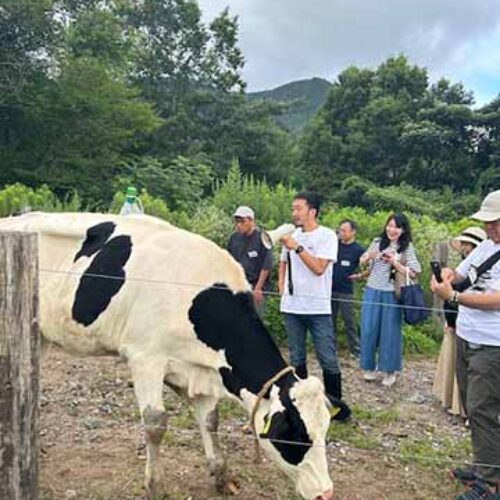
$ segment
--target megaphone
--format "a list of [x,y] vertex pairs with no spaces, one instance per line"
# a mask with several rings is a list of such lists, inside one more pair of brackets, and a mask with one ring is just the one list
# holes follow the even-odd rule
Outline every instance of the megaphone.
[[279,240],[285,236],[292,234],[296,228],[292,223],[286,223],[281,225],[275,229],[270,231],[262,231],[261,236],[261,240],[263,245],[268,249],[272,249],[276,244]]

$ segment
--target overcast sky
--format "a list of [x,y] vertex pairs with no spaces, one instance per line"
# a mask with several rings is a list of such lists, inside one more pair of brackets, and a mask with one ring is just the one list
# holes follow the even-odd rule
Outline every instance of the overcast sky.
[[390,56],[405,53],[416,65],[428,67],[432,80],[445,76],[455,82],[460,81],[473,92],[479,104],[487,102],[500,93],[500,0],[198,0],[205,20],[209,20],[228,5],[231,14],[239,16],[240,32],[240,44],[246,59],[244,74],[250,91],[272,88],[292,80],[321,76],[333,82],[339,72],[349,65],[375,67]]

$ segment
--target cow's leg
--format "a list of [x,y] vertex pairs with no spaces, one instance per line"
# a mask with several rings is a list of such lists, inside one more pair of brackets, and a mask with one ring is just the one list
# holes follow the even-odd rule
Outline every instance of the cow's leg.
[[146,361],[142,360],[129,360],[129,364],[131,369],[135,392],[143,422],[146,442],[147,455],[145,475],[145,483],[146,493],[148,498],[154,498],[158,478],[157,465],[159,453],[159,447],[167,427],[167,414],[163,402],[163,386],[165,371],[164,362],[155,362],[151,360]]
[[232,488],[227,476],[227,468],[225,460],[219,446],[217,431],[218,431],[218,416],[217,401],[215,398],[203,397],[199,397],[194,400],[195,415],[199,426],[205,452],[208,462],[210,472],[215,478],[216,489],[220,492],[230,492],[236,485]]

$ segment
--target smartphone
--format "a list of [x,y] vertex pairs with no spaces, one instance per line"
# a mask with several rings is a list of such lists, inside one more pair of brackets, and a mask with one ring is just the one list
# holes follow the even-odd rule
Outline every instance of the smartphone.
[[433,274],[439,284],[440,283],[444,280],[442,280],[441,271],[441,265],[439,261],[432,260],[430,264]]

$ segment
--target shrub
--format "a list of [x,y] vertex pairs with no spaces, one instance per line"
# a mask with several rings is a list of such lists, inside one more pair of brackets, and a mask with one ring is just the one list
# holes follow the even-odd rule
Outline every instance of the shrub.
[[26,211],[34,211],[36,210],[48,212],[73,212],[81,210],[81,200],[76,192],[68,196],[61,201],[49,188],[46,184],[34,189],[16,182],[16,184],[5,186],[0,192],[0,215],[2,217],[19,213]]
[[191,231],[201,235],[213,241],[223,248],[226,248],[233,226],[231,217],[221,209],[214,205],[206,202],[202,202],[195,211],[185,228]]
[[[144,188],[140,193],[139,197],[144,209],[145,213],[165,220],[170,221],[171,215],[166,203],[162,199],[150,196]],[[125,200],[125,193],[120,191],[114,194],[114,196],[108,212],[118,214]]]
[[265,181],[257,181],[251,176],[242,175],[238,162],[235,160],[229,170],[226,178],[216,183],[214,187],[214,194],[211,202],[218,208],[231,215],[239,205],[249,205],[254,209],[258,223],[269,229],[273,229],[279,225],[290,220],[291,214],[291,204],[296,191],[281,184],[271,188]]

